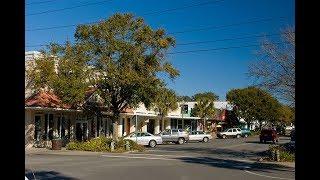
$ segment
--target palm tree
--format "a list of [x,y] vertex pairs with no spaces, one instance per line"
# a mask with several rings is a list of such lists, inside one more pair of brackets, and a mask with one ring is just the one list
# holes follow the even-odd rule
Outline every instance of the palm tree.
[[159,112],[160,118],[160,122],[162,123],[162,127],[161,131],[165,130],[164,129],[164,118],[169,112],[178,108],[178,97],[175,92],[173,90],[172,90],[164,87],[160,88],[156,96],[153,105],[154,103],[155,110]]
[[218,99],[218,96],[211,92],[205,92],[203,93],[199,93],[194,95],[193,98],[197,103],[194,108],[194,114],[202,119],[203,119],[204,125],[204,131],[206,131],[206,125],[205,127],[206,121],[206,119],[213,118],[215,114],[215,112],[214,101]]

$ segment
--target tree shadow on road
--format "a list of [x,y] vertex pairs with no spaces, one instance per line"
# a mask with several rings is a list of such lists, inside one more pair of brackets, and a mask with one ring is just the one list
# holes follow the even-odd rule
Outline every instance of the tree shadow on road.
[[174,151],[174,152],[179,151],[193,153],[201,154],[216,155],[220,157],[239,158],[244,158],[252,160],[256,160],[261,157],[263,157],[267,154],[266,153],[265,151],[259,152],[261,151],[251,150],[247,150],[241,149],[237,150],[221,148],[217,148],[213,149],[210,147],[179,147],[179,149],[178,149],[174,147],[166,147],[165,151],[169,151],[167,152]]
[[248,169],[251,171],[262,172],[281,171],[294,172],[294,168],[276,164],[255,163],[253,162],[246,162],[234,160],[219,159],[215,158],[207,157],[181,157],[179,158],[175,158],[181,160],[182,162],[206,165],[214,167],[239,170],[244,170]]
[[25,175],[29,180],[42,179],[43,179],[62,180],[60,179],[68,180],[79,180],[79,179],[67,176],[55,171],[32,171],[28,169],[25,171]]

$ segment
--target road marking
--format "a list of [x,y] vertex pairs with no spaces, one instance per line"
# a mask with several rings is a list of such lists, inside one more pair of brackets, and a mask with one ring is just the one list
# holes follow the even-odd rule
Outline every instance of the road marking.
[[131,159],[129,158],[136,159],[143,159],[158,160],[177,160],[175,159],[161,158],[148,157],[144,157],[130,156],[121,156],[107,155],[102,155],[103,157],[118,158],[126,158]]
[[143,154],[131,153],[130,154],[134,155],[138,155],[142,156],[140,155],[154,156],[166,157],[166,156],[170,157],[174,157],[178,158],[183,157],[193,157],[191,156],[184,156],[170,155],[165,155],[151,154]]
[[257,175],[258,176],[270,178],[275,179],[280,179],[291,180],[295,180],[293,179],[287,178],[277,177],[265,175],[256,173],[246,170],[243,170],[246,172],[250,174]]

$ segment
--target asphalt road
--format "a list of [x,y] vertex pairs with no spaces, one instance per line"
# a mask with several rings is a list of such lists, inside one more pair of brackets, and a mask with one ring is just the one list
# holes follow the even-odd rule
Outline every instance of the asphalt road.
[[[168,180],[175,179],[179,180],[232,179],[246,179],[250,180],[259,179],[263,180],[272,179],[294,179],[294,168],[289,168],[276,165],[268,165],[256,163],[250,160],[254,160],[260,156],[259,153],[267,149],[270,144],[260,144],[257,137],[252,137],[245,139],[216,139],[208,143],[190,143],[182,145],[171,144],[167,145],[160,145],[143,153],[128,153],[122,154],[106,153],[94,155],[64,155],[58,154],[54,155],[50,154],[32,154],[26,156],[26,174],[29,179],[34,179],[33,175],[38,179],[88,179],[92,180],[99,179],[116,179],[131,180],[135,179],[146,180]],[[288,139],[281,138],[280,143],[288,142]]]

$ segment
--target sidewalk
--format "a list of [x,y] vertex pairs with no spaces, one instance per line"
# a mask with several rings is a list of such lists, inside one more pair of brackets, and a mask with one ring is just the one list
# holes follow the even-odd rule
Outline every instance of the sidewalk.
[[[113,154],[117,154],[117,153],[107,152],[99,152],[81,151],[65,150],[67,149],[63,148],[60,150],[52,150],[44,148],[30,148],[25,150],[25,155],[34,155],[32,154],[39,155],[69,155],[80,156],[78,155],[87,156],[93,156],[100,155],[108,153]],[[125,152],[123,153],[118,153],[119,154],[127,154],[130,152]]]
[[268,161],[270,162],[266,161],[261,161],[263,162],[258,162],[256,163],[267,164],[273,165],[272,164],[276,165],[287,166],[285,167],[295,168],[295,162],[282,162]]

